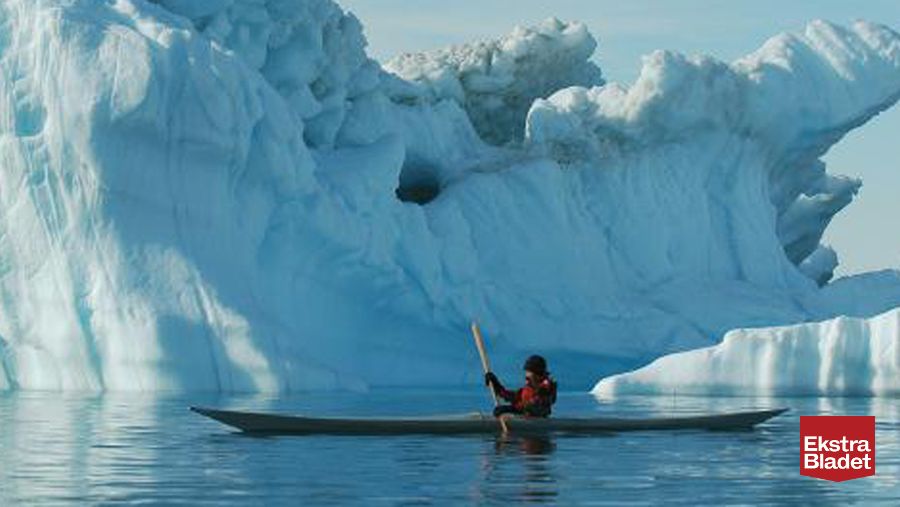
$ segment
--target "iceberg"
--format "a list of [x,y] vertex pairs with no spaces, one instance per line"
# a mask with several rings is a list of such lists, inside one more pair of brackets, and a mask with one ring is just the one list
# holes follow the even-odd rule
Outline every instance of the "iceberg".
[[796,324],[847,315],[869,317],[900,305],[900,274],[890,271],[831,281],[838,255],[820,240],[831,218],[851,202],[861,182],[828,173],[820,157],[843,136],[900,98],[900,35],[885,26],[861,21],[848,28],[814,20],[802,33],[776,36],[751,55],[731,63],[661,51],[649,55],[635,84],[606,83],[590,56],[598,44],[583,25],[551,20],[491,41],[400,57],[382,66],[367,56],[361,22],[330,0],[8,0],[0,4],[0,389],[284,391],[473,383],[481,377],[467,331],[473,318],[487,331],[498,370],[512,370],[529,351],[542,350],[566,387],[591,386],[597,375],[626,371],[664,354],[711,345],[735,328]]
[[598,44],[582,23],[565,23],[552,18],[535,27],[518,27],[508,36],[494,40],[422,53],[410,53],[398,56],[385,64],[385,71],[400,78],[386,81],[386,90],[393,100],[403,103],[435,102],[450,99],[465,109],[473,125],[483,139],[493,144],[502,144],[521,140],[524,134],[525,118],[533,102],[569,86],[598,86],[604,84],[601,69],[590,60]]
[[714,346],[665,356],[636,371],[604,378],[594,387],[593,392],[600,397],[613,397],[626,394],[745,395],[806,396],[900,396],[900,309],[895,309],[870,319],[840,317],[823,322],[781,327],[735,330],[727,333],[722,343]]

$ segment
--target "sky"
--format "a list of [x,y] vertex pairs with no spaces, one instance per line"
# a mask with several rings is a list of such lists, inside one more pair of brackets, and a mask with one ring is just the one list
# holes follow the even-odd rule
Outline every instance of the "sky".
[[[595,57],[608,81],[630,83],[638,76],[642,56],[656,49],[667,49],[689,54],[707,54],[726,61],[731,61],[756,49],[768,38],[784,31],[799,31],[808,21],[819,18],[844,25],[862,19],[881,23],[900,31],[900,0],[677,0],[553,0],[338,0],[344,7],[357,15],[364,25],[371,56],[382,61],[403,52],[412,52],[505,35],[516,25],[533,25],[552,15],[563,20],[584,22],[600,43]],[[900,269],[900,107],[899,104],[848,135],[825,156],[829,172],[862,178],[863,186],[856,200],[834,219],[823,240],[836,249],[840,259],[839,276],[886,268]]]

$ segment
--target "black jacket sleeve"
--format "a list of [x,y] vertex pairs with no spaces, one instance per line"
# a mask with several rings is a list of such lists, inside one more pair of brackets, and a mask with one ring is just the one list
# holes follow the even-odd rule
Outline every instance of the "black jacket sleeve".
[[492,389],[497,396],[508,402],[514,401],[516,394],[506,389],[492,371],[485,374],[485,381]]

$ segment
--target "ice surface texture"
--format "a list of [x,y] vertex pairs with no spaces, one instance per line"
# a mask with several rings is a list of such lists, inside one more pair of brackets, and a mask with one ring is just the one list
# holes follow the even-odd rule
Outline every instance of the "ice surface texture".
[[384,68],[366,56],[360,22],[329,0],[8,0],[0,4],[0,388],[256,391],[363,388],[380,385],[457,385],[478,380],[479,372],[466,327],[473,317],[483,323],[499,371],[516,372],[524,354],[537,350],[546,354],[567,388],[589,387],[598,374],[623,371],[662,354],[715,343],[731,328],[808,322],[845,314],[866,317],[900,305],[900,283],[891,271],[827,283],[838,257],[819,240],[831,217],[852,200],[860,182],[827,174],[819,157],[845,133],[895,102],[900,92],[900,36],[884,26],[860,22],[849,29],[813,21],[802,34],[777,36],[755,53],[731,64],[659,51],[646,58],[640,78],[631,88],[603,83],[599,69],[587,59],[597,44],[582,25],[551,20],[494,41],[397,58]]
[[594,393],[603,397],[630,394],[745,395],[752,394],[781,395],[865,395],[899,396],[900,389],[900,309],[895,309],[870,319],[839,317],[828,321],[784,327],[738,330],[730,331],[719,345],[665,356],[634,372],[608,377],[595,386]]
[[431,102],[450,99],[464,107],[476,129],[486,141],[497,144],[519,141],[523,138],[525,117],[534,100],[569,86],[591,86],[603,84],[600,68],[590,61],[597,44],[584,25],[579,23],[566,24],[556,19],[549,19],[534,28],[517,27],[511,34],[500,39],[422,53],[403,54],[386,63],[385,69],[404,79],[388,81],[386,88],[395,101],[408,103]]

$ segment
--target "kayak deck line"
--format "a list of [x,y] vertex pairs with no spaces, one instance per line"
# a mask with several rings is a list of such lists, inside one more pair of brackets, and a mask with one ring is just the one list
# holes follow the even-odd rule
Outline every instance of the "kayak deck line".
[[[224,410],[192,406],[190,410],[246,433],[278,435],[383,435],[426,434],[446,435],[463,434],[496,434],[502,431],[495,417],[478,413],[456,416],[390,417],[365,418],[317,417]],[[571,433],[602,433],[634,431],[710,430],[715,431],[746,430],[786,412],[787,408],[686,416],[651,418],[620,418],[616,417],[580,418],[540,418],[510,417],[505,419],[510,432],[526,434]]]

